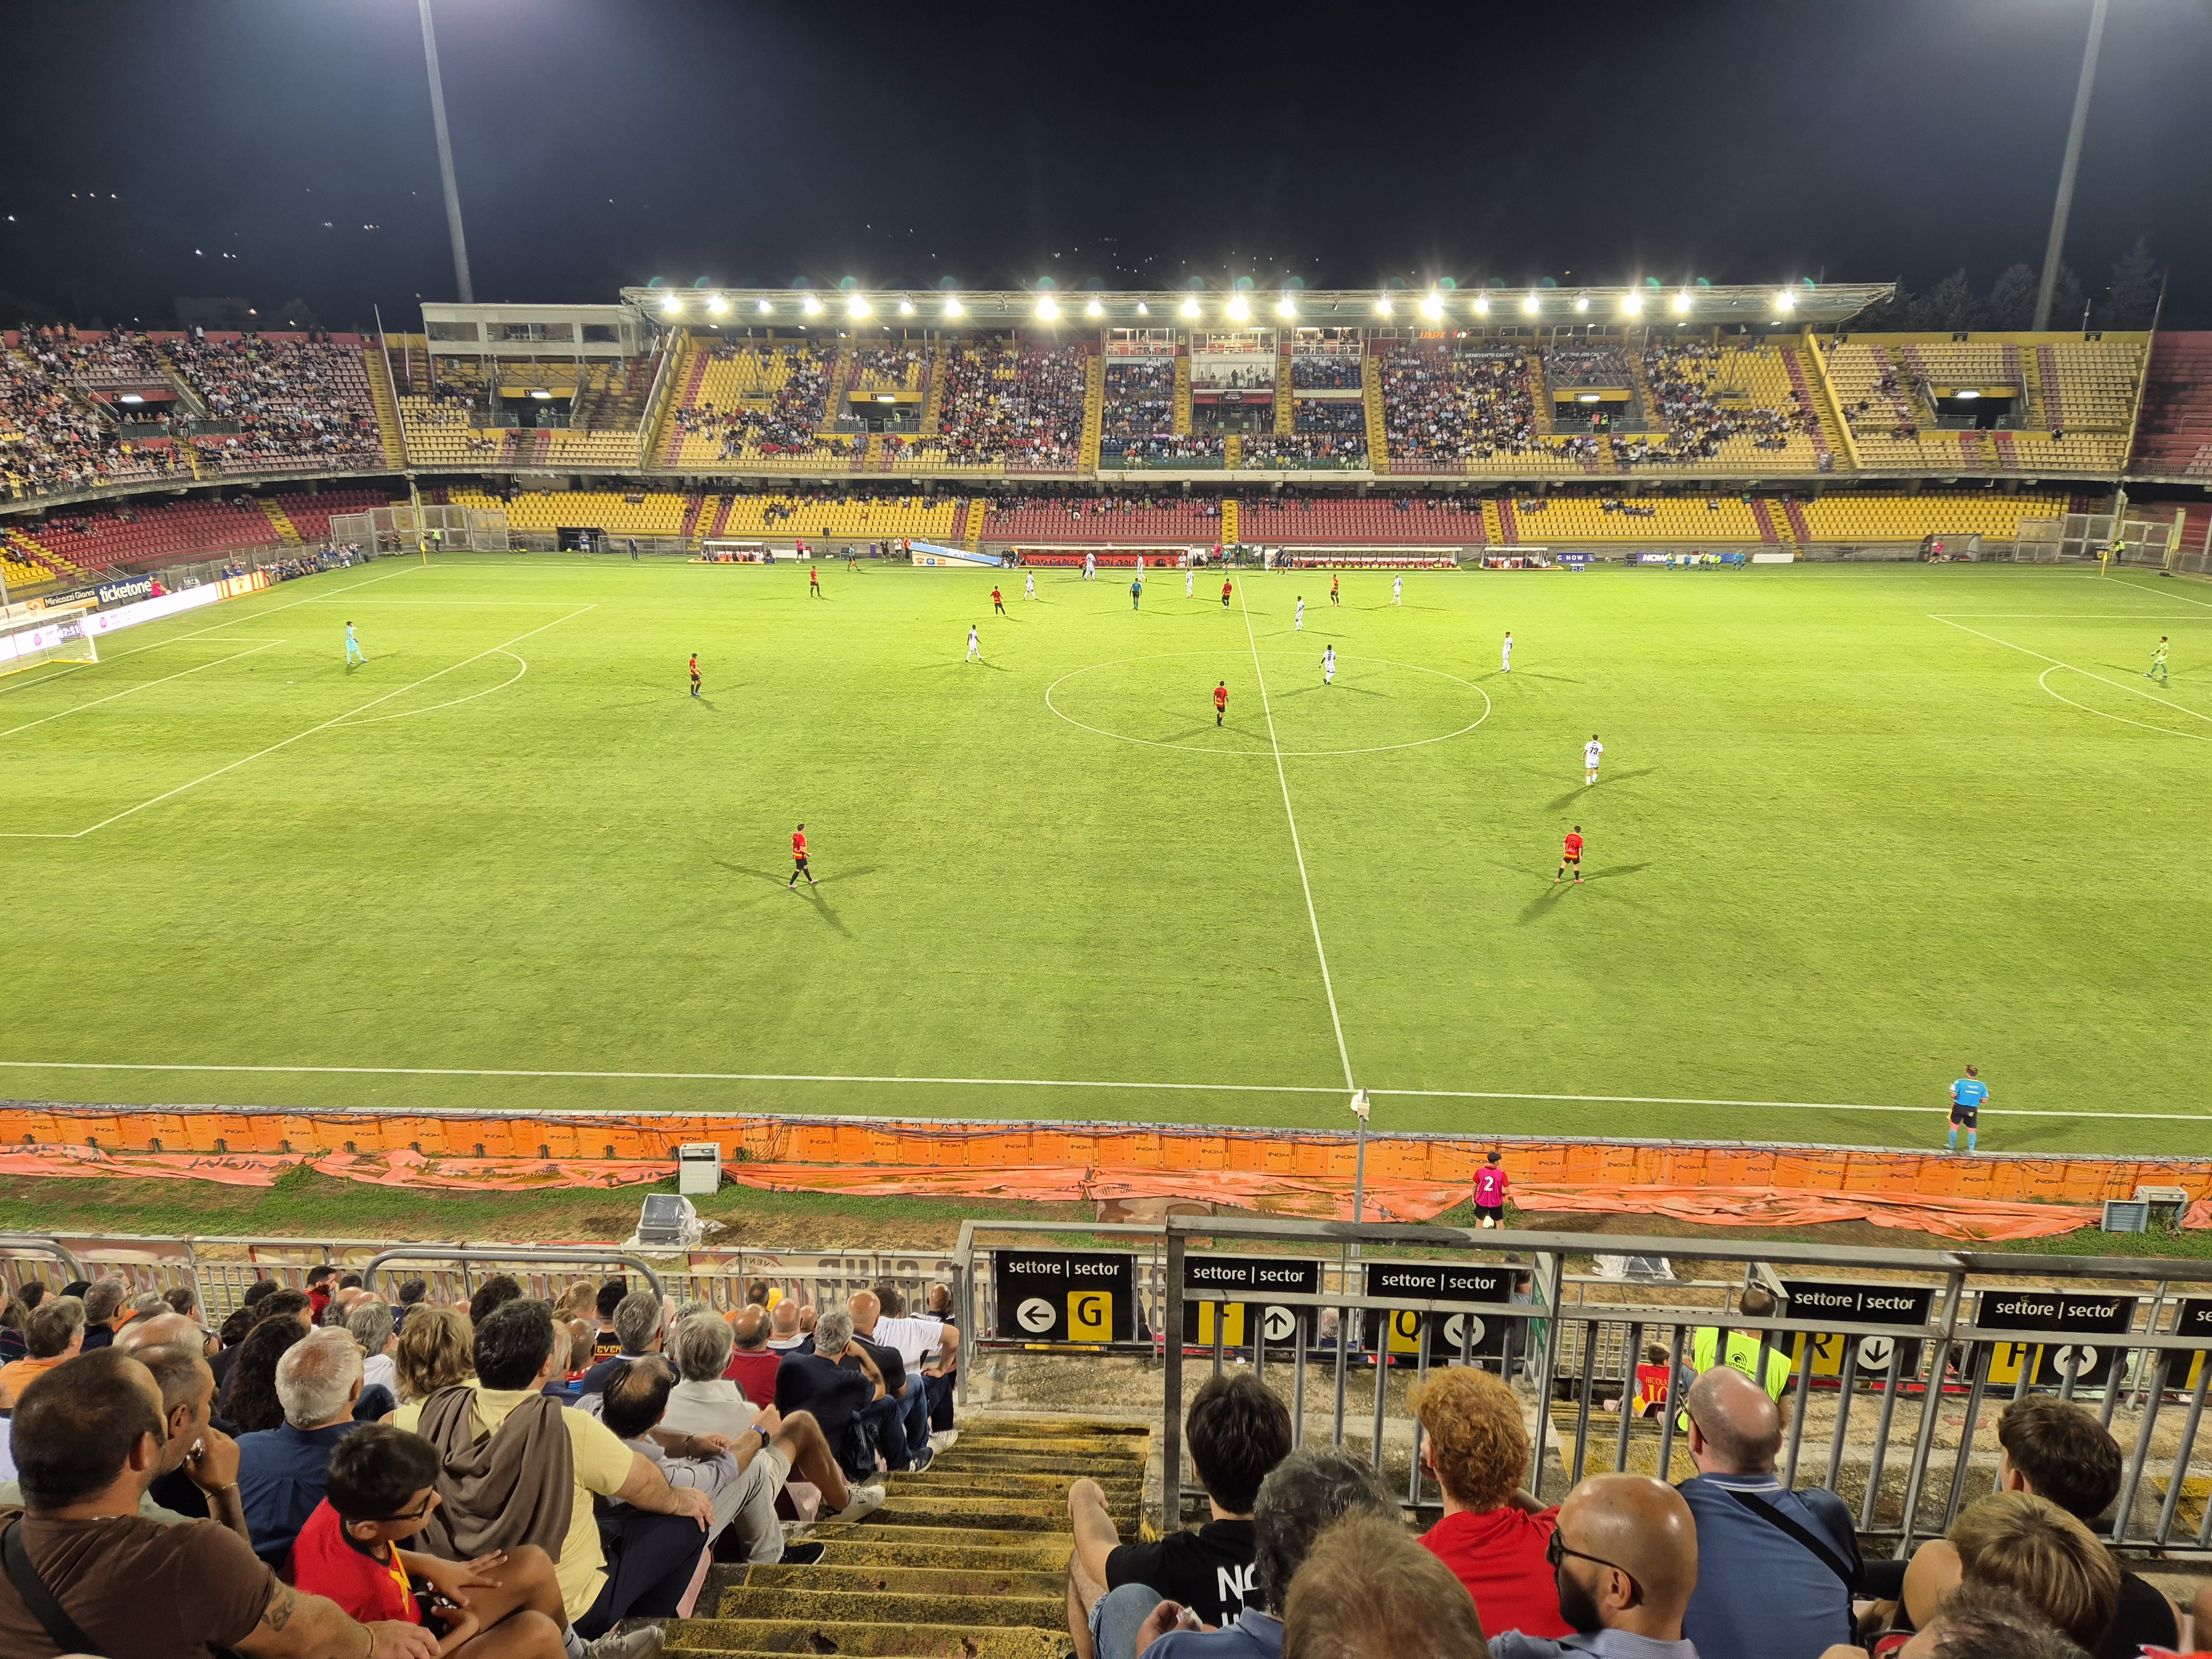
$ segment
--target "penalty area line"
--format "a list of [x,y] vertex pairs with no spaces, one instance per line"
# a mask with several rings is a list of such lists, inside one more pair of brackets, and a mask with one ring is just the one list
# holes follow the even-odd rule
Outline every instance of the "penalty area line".
[[[239,1074],[398,1076],[547,1079],[873,1085],[1110,1091],[1342,1095],[1339,1085],[842,1074],[751,1073],[714,1072],[190,1063],[57,1061],[0,1059],[0,1069]],[[1638,1104],[1747,1108],[1766,1110],[1931,1114],[1948,1109],[1943,1103],[1931,1106],[1758,1100],[1716,1097],[1630,1097],[1589,1094],[1369,1087],[1370,1095],[1396,1098],[1437,1098],[1605,1104]],[[2212,1113],[2005,1109],[1998,1117],[2212,1122]]]

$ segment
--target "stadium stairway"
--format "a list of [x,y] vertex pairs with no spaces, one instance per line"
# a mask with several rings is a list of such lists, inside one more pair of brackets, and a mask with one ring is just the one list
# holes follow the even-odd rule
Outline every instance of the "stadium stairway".
[[677,389],[665,401],[659,414],[659,428],[656,435],[659,449],[659,465],[665,470],[678,465],[685,435],[674,419],[678,410],[693,407],[711,361],[708,354],[687,337],[679,349],[684,354],[673,367]]
[[919,432],[927,436],[939,435],[951,346],[940,341],[928,368]]
[[1173,431],[1176,435],[1188,435],[1192,430],[1191,362],[1186,348],[1179,351],[1175,362],[1175,377],[1173,413]]
[[258,498],[258,504],[276,535],[280,547],[297,547],[304,544],[303,538],[277,500],[266,496]]
[[1753,497],[1750,504],[1753,515],[1759,529],[1760,542],[1771,545],[1778,544],[1782,539],[1773,519],[1769,501],[1764,496]]
[[1295,434],[1295,404],[1292,383],[1292,362],[1289,340],[1285,337],[1279,340],[1274,398],[1273,433],[1279,436],[1290,436]]
[[1104,360],[1103,355],[1094,354],[1088,356],[1085,364],[1085,386],[1083,427],[1079,444],[1079,471],[1094,477],[1098,470],[1103,437],[1103,414]]
[[1073,1540],[1066,1528],[1066,1487],[1078,1475],[1098,1480],[1123,1538],[1138,1536],[1150,1431],[1136,1425],[1083,1421],[981,1419],[969,1423],[926,1472],[886,1475],[886,1503],[858,1524],[820,1524],[809,1535],[823,1545],[821,1560],[810,1565],[719,1566],[711,1569],[692,1618],[667,1624],[666,1651],[705,1659],[750,1659],[764,1655],[832,1654],[866,1659],[1060,1659],[1067,1651],[1064,1573]]
[[1534,433],[1540,437],[1555,435],[1556,429],[1552,397],[1548,390],[1540,351],[1532,349],[1527,353],[1528,388],[1531,399]]
[[364,347],[362,354],[386,466],[394,471],[403,470],[408,465],[395,391],[392,383],[386,349]]
[[1370,352],[1362,356],[1363,392],[1370,469],[1378,475],[1391,471],[1382,388],[1382,367],[1380,358]]
[[[1807,371],[1803,353],[1793,347],[1782,348],[1783,361],[1792,388],[1797,394],[1803,408],[1813,416],[1814,425],[1810,435],[1817,469],[1825,472],[1832,469],[1832,450],[1840,443],[1843,426],[1840,416],[1828,397],[1826,380]],[[1816,349],[1808,344],[1806,350]]]
[[[847,411],[849,384],[856,373],[853,343],[848,342],[840,347],[830,369],[819,435],[833,436],[837,434],[839,417]],[[862,470],[856,464],[853,470]]]

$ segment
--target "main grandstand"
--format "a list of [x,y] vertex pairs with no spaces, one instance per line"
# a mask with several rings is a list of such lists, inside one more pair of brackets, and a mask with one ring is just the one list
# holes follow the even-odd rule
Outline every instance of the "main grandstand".
[[1397,547],[1482,556],[1749,550],[1792,556],[2057,558],[2119,543],[2122,556],[2203,568],[2212,469],[2212,336],[2182,333],[1856,333],[1852,320],[1887,291],[1876,285],[1657,288],[1086,293],[629,289],[606,306],[423,306],[421,331],[376,334],[10,330],[0,351],[0,575],[33,594],[190,560],[282,558],[330,539],[330,518],[409,499],[500,514],[514,546],[623,543],[667,553],[734,539],[817,550],[923,540],[980,550],[1255,549],[1299,556],[1387,557]]

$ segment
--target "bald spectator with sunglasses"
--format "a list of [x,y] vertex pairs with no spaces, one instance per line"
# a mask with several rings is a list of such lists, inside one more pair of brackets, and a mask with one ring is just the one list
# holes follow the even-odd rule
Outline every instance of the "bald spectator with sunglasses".
[[1513,1630],[1489,1637],[1492,1659],[1559,1659],[1559,1656],[1593,1655],[1603,1659],[1698,1659],[1696,1649],[1683,1635],[1683,1620],[1698,1577],[1697,1526],[1681,1494],[1662,1482],[1644,1475],[1617,1474],[1590,1477],[1579,1483],[1562,1504],[1547,1550],[1560,1615],[1576,1633],[1562,1638],[1534,1638]]

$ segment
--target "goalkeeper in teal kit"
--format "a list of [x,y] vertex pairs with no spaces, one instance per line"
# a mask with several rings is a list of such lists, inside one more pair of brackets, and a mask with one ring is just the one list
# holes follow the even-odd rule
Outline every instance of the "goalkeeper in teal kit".
[[1967,1133],[1967,1149],[1971,1154],[1976,1150],[1978,1106],[1990,1096],[1988,1087],[1978,1079],[1976,1067],[1969,1065],[1963,1078],[1954,1082],[1951,1089],[1950,1127],[1947,1150],[1956,1151],[1960,1129],[1963,1127]]

